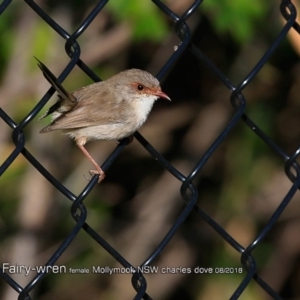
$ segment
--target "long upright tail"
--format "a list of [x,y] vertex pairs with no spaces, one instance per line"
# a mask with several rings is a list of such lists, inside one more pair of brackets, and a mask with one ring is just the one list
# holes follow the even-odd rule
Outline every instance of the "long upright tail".
[[38,61],[38,65],[41,70],[42,71],[44,76],[47,80],[55,89],[58,93],[59,97],[59,101],[52,106],[50,108],[44,115],[39,118],[41,119],[47,116],[55,111],[63,104],[66,106],[74,106],[77,102],[77,100],[72,94],[65,90],[65,88],[59,83],[57,79],[51,71],[39,60],[35,57],[35,59]]

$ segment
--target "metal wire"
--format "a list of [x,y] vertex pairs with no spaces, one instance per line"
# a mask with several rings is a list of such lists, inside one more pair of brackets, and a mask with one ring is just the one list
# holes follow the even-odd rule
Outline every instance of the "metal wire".
[[[262,57],[245,78],[236,86],[203,54],[199,48],[192,43],[190,29],[186,22],[195,11],[202,4],[202,0],[196,0],[180,17],[165,4],[158,0],[152,0],[153,4],[157,6],[174,24],[174,31],[181,42],[176,50],[166,61],[156,76],[161,80],[185,51],[189,51],[210,70],[231,93],[230,101],[235,111],[234,115],[219,135],[195,165],[186,177],[178,170],[151,145],[139,132],[135,132],[135,138],[168,172],[182,183],[180,191],[185,206],[165,236],[149,256],[145,258],[144,263],[140,266],[149,266],[165,248],[187,218],[193,211],[241,255],[241,264],[246,272],[243,279],[233,292],[230,299],[238,299],[251,282],[255,282],[268,294],[274,299],[281,299],[280,295],[275,292],[271,286],[260,277],[257,271],[257,264],[252,253],[273,227],[299,188],[300,183],[299,166],[296,160],[299,154],[300,150],[289,156],[254,123],[245,112],[247,102],[243,94],[243,90],[253,79],[266,63],[290,30],[294,29],[299,33],[299,25],[296,21],[296,7],[289,1],[281,1],[280,11],[287,22]],[[285,170],[288,177],[292,182],[292,186],[269,220],[252,242],[245,248],[238,243],[224,228],[196,204],[198,199],[198,191],[192,182],[206,164],[208,160],[214,153],[239,121],[244,122],[261,140],[285,162]],[[4,173],[20,154],[62,194],[72,201],[71,213],[76,225],[49,259],[45,266],[53,266],[82,229],[117,261],[124,267],[135,269],[134,266],[93,229],[90,225],[86,223],[87,211],[84,201],[97,183],[97,176],[94,176],[78,196],[75,195],[53,176],[26,148],[26,138],[23,131],[41,110],[53,94],[55,89],[51,88],[30,112],[18,124],[0,107],[0,117],[11,129],[12,137],[15,147],[4,161],[0,167],[0,176]],[[95,81],[101,80],[80,58],[81,50],[80,45],[77,41],[105,6],[109,0],[99,1],[85,19],[73,33],[69,33],[57,23],[33,0],[25,0],[31,9],[37,14],[58,34],[65,39],[65,51],[70,57],[70,61],[58,78],[60,82],[65,80],[75,65],[79,67]],[[43,279],[48,274],[40,273],[33,278],[30,283],[22,287],[0,268],[0,277],[19,294],[18,300],[31,299],[29,294]],[[134,299],[151,299],[151,291],[147,291],[147,279],[139,272],[135,272],[132,276],[132,285],[136,292]],[[119,143],[115,150],[109,155],[102,166],[103,170],[108,170],[123,150],[127,143],[126,139]],[[4,0],[0,5],[0,15],[10,7],[11,0]]]

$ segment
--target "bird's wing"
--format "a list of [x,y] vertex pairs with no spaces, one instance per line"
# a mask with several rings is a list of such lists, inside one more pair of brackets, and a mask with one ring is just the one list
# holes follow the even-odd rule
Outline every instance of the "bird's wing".
[[[82,89],[80,89],[83,95],[81,99],[79,98],[79,102],[74,108],[55,119],[52,123],[41,130],[41,134],[42,133],[55,130],[62,130],[73,129],[92,126],[99,125],[104,125],[120,123],[126,123],[126,121],[130,116],[131,110],[128,110],[128,101],[106,101],[108,93],[105,93],[106,97],[101,97],[102,92],[98,93],[91,88],[91,93],[89,96],[89,91],[85,91]],[[85,88],[89,89],[89,86]]]
[[64,89],[64,87],[59,83],[57,79],[49,69],[40,61],[36,58],[34,58],[38,61],[38,65],[41,70],[42,71],[44,76],[47,80],[56,90],[63,100],[67,102],[67,103],[70,102],[74,104],[77,102],[76,98],[70,93]]

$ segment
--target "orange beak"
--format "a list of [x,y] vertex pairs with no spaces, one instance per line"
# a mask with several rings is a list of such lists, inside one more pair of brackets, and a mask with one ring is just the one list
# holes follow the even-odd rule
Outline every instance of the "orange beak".
[[160,90],[156,90],[158,91],[153,92],[153,95],[157,96],[161,98],[163,98],[167,100],[171,101],[170,97],[166,94]]

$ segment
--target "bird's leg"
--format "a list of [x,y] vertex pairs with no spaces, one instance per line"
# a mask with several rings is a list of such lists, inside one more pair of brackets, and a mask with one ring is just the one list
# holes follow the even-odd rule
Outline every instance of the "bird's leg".
[[98,183],[99,183],[105,178],[105,174],[104,172],[101,168],[96,162],[85,148],[84,145],[79,142],[77,142],[77,145],[88,158],[92,163],[95,166],[96,170],[89,170],[89,173],[92,175],[98,174],[99,176],[99,178]]
[[129,135],[131,136],[127,137],[128,141],[128,145],[132,143],[134,139],[134,136],[133,135]]
[[[134,138],[134,137],[135,136],[131,135],[123,139],[127,139],[127,145],[131,144],[133,142]],[[118,144],[122,141],[120,140],[118,140],[117,143]]]

